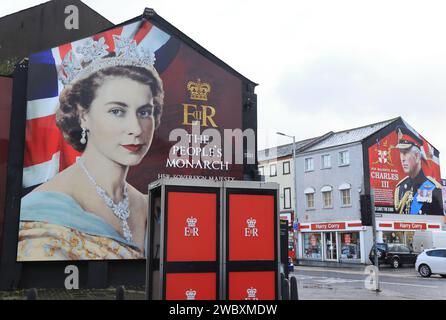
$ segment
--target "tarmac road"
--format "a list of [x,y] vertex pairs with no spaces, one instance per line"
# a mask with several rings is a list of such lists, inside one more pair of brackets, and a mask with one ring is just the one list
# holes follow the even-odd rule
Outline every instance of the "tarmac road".
[[414,267],[404,267],[396,270],[386,266],[380,266],[380,286],[381,292],[377,292],[367,289],[365,283],[369,273],[365,274],[365,267],[355,268],[327,268],[317,267],[295,266],[294,271],[290,276],[296,276],[298,283],[298,289],[299,299],[306,300],[314,300],[318,299],[329,300],[429,300],[446,300],[446,278],[442,278],[438,275],[434,275],[429,278],[423,278],[415,271]]

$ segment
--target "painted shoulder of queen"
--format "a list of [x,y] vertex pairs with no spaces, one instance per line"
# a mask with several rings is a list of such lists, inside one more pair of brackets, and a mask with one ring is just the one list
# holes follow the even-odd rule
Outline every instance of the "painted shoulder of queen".
[[162,81],[154,67],[154,54],[145,50],[137,50],[134,40],[113,36],[116,50],[112,53],[102,37],[97,42],[90,38],[81,49],[67,53],[58,69],[59,79],[65,86],[59,96],[59,106],[56,112],[56,124],[67,142],[81,154],[76,162],[22,198],[21,205],[17,261],[54,260],[134,259],[145,258],[147,197],[125,181],[129,167],[140,163],[149,150],[155,130],[160,124],[164,94]]

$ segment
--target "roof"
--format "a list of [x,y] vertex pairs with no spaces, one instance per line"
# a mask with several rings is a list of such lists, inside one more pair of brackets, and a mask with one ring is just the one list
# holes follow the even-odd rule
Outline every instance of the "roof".
[[[265,161],[269,160],[283,157],[287,156],[291,156],[292,152],[292,143],[280,146],[261,150],[258,151],[258,161]],[[315,137],[317,138],[312,138],[304,140],[298,141],[297,141],[295,146],[296,150],[297,151],[305,146],[310,143],[318,139],[320,137]]]
[[[300,153],[318,150],[362,141],[393,122],[400,118],[394,118],[388,120],[360,127],[337,132],[332,132],[332,131],[320,136],[296,142],[296,152]],[[292,155],[292,144],[293,143],[258,151],[258,161],[260,162]]]
[[333,147],[362,141],[366,138],[370,136],[398,119],[397,117],[392,119],[356,128],[346,130],[338,132],[332,133],[325,138],[320,140],[320,141],[310,145],[308,145],[301,149],[300,152],[306,152],[329,148]]

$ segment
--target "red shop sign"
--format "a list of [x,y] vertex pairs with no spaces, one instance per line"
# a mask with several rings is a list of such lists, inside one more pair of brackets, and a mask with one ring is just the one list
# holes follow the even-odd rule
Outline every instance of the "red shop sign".
[[334,222],[336,223],[330,223],[312,224],[310,229],[319,231],[324,230],[332,230],[345,229],[346,225],[344,222],[340,223]]
[[412,223],[400,222],[396,222],[394,223],[394,227],[395,229],[406,230],[426,230],[426,224],[424,223]]

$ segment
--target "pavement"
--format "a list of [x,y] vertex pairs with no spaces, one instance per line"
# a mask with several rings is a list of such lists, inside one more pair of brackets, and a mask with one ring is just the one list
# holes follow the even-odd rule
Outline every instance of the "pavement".
[[433,300],[446,300],[446,279],[434,275],[429,278],[423,278],[415,271],[414,267],[404,267],[396,270],[386,266],[380,266],[379,277],[380,293],[367,288],[370,278],[368,278],[370,273],[365,271],[366,266],[358,266],[355,268],[333,268],[301,266],[295,266],[294,271],[289,275],[296,277],[298,284],[299,299],[304,300]]

